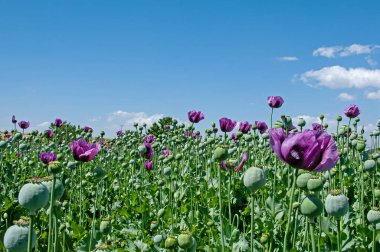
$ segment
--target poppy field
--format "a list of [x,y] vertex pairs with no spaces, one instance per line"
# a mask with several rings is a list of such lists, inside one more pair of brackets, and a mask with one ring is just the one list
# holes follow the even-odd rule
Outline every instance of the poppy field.
[[[9,129],[0,131],[0,250],[9,252],[36,251],[50,252],[81,251],[269,251],[380,251],[380,187],[378,170],[380,166],[380,120],[374,123],[378,128],[366,133],[360,121],[360,109],[354,104],[342,109],[342,115],[336,115],[336,126],[330,128],[322,114],[319,122],[308,125],[303,118],[293,119],[283,113],[283,97],[271,96],[267,98],[268,116],[260,121],[240,122],[224,117],[215,124],[207,120],[207,115],[195,110],[187,113],[189,122],[185,124],[166,116],[150,126],[136,124],[134,129],[115,132],[115,136],[107,136],[102,132],[94,132],[91,127],[80,127],[58,118],[52,121],[48,131],[40,132],[30,129],[30,123],[13,116],[9,123]],[[198,129],[201,123],[208,128],[201,133]]]

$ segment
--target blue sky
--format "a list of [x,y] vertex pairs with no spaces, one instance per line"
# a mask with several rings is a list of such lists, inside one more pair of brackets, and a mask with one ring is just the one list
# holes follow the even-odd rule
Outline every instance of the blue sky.
[[0,87],[2,91],[0,111],[0,130],[13,128],[9,120],[14,113],[19,120],[30,120],[32,128],[43,130],[48,123],[58,117],[76,124],[92,126],[96,131],[105,130],[110,137],[123,124],[128,129],[134,121],[151,122],[163,116],[172,116],[182,121],[187,121],[187,111],[194,109],[203,111],[207,118],[198,127],[204,129],[224,115],[240,121],[269,120],[270,111],[266,103],[267,95],[282,95],[285,101],[284,106],[275,115],[286,114],[293,117],[304,116],[311,122],[321,114],[326,114],[330,122],[348,105],[355,102],[362,110],[361,123],[371,130],[380,116],[380,38],[377,29],[380,25],[380,1],[291,1],[212,1],[10,1],[0,0]]

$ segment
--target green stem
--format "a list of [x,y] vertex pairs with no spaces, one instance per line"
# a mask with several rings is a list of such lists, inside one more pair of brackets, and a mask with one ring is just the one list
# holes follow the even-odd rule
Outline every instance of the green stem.
[[253,244],[254,238],[254,195],[252,192],[251,197],[251,237],[250,235],[251,243],[251,251],[254,252],[254,242]]
[[312,252],[315,252],[316,250],[316,248],[314,236],[314,223],[315,225],[314,220],[312,224],[311,222],[309,226],[310,228],[310,234],[312,245]]
[[295,188],[296,180],[298,173],[298,169],[295,169],[293,173],[293,178],[291,191],[289,200],[288,209],[287,224],[284,238],[283,245],[283,252],[286,252],[287,250],[287,243],[289,231],[291,223],[292,210],[292,206],[294,194]]
[[49,216],[49,222],[48,241],[48,252],[51,252],[53,247],[53,236],[54,232],[53,227],[53,217],[55,214],[54,209],[53,211],[54,202],[54,198],[55,190],[56,178],[54,174],[53,177],[53,183],[52,188],[50,193],[50,197]]
[[222,215],[222,206],[221,189],[221,173],[220,168],[216,168],[218,169],[219,184],[218,187],[219,205],[219,212],[220,228],[221,228],[220,233],[221,238],[222,252],[224,252],[225,251],[224,238],[223,222]]
[[376,226],[374,223],[372,233],[372,242],[373,240],[372,245],[372,252],[376,252]]
[[89,251],[89,252],[92,251],[93,241],[93,239],[95,231],[96,216],[96,212],[98,197],[98,191],[99,191],[98,187],[97,187],[95,195],[94,209],[92,223],[92,227],[90,236]]
[[337,221],[337,244],[338,252],[341,252],[342,251],[341,244],[341,231],[340,222],[340,218],[338,218]]
[[28,241],[28,248],[27,252],[32,252],[32,247],[33,247],[32,245],[33,241],[32,243],[33,235],[33,227],[34,217],[34,213],[31,213],[30,216],[29,224]]

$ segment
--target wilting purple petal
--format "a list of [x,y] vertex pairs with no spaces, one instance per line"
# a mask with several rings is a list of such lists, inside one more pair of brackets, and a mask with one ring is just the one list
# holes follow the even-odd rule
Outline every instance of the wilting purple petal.
[[153,143],[155,141],[155,137],[151,135],[147,136],[145,139],[145,143]]
[[162,152],[162,154],[165,158],[169,156],[171,153],[171,151],[169,150],[162,150],[161,154]]
[[152,170],[153,168],[153,161],[147,161],[146,160],[145,165],[146,170]]
[[312,129],[315,130],[319,130],[319,131],[323,130],[323,128],[321,124],[317,123],[313,123],[312,125]]
[[240,163],[235,171],[236,172],[242,171],[241,170],[243,167],[245,163],[248,158],[248,156],[247,152],[244,152],[242,156],[242,159]]

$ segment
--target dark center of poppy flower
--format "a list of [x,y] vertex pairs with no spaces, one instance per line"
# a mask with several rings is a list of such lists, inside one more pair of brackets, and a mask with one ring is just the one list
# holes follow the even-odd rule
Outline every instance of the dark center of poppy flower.
[[289,152],[288,157],[287,155],[287,160],[289,164],[290,165],[294,167],[299,168],[302,166],[303,158],[303,149],[299,147],[301,146],[295,145]]

